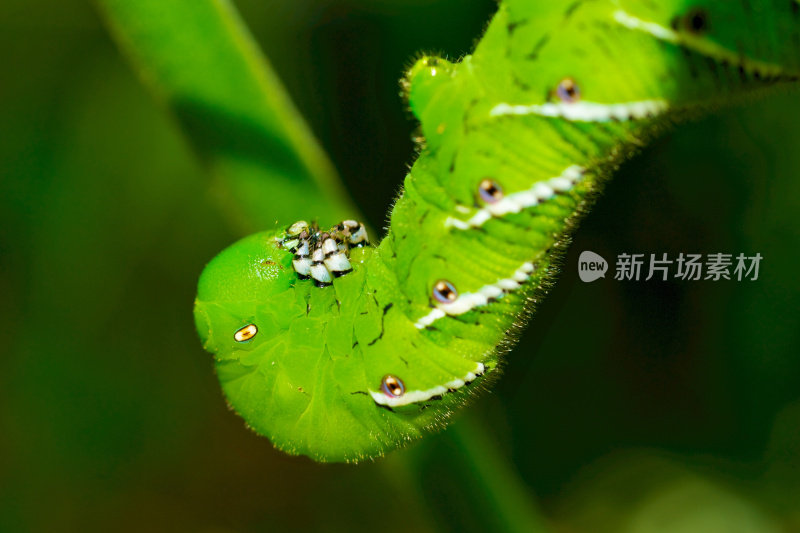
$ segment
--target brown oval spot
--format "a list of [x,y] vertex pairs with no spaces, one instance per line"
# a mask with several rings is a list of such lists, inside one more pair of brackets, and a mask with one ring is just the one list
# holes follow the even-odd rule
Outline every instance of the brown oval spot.
[[560,82],[556,90],[556,94],[560,100],[566,103],[574,103],[580,100],[581,96],[580,90],[576,82],[571,78],[567,77]]
[[486,178],[481,181],[479,185],[479,195],[482,200],[487,203],[494,203],[503,198],[503,189],[496,181]]
[[382,380],[381,389],[387,396],[396,398],[402,396],[405,391],[404,383],[398,377],[391,375],[386,375]]
[[438,301],[445,304],[454,302],[458,297],[458,292],[453,284],[446,280],[438,280],[432,289],[433,297]]
[[236,331],[234,335],[234,339],[238,342],[245,342],[250,340],[255,337],[258,332],[258,327],[254,324],[250,324],[243,327]]

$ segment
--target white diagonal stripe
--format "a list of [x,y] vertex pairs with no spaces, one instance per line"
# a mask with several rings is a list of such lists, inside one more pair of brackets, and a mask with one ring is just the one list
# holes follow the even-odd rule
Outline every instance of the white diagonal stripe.
[[477,363],[476,368],[461,379],[455,379],[442,385],[425,390],[419,390],[407,391],[402,395],[398,397],[391,397],[379,391],[369,391],[374,401],[378,404],[391,407],[397,407],[414,403],[425,401],[436,396],[441,396],[448,392],[456,390],[473,381],[485,372],[485,366],[481,363]]
[[476,292],[460,294],[454,301],[446,304],[437,302],[435,308],[415,322],[415,328],[424,329],[430,326],[438,320],[448,315],[461,315],[475,308],[487,305],[491,299],[500,299],[505,292],[518,289],[526,281],[535,270],[535,266],[531,262],[526,262],[512,274],[510,278],[501,279],[492,284],[485,285]]
[[557,118],[578,122],[602,122],[636,120],[655,116],[664,113],[668,108],[668,101],[661,99],[652,99],[630,102],[606,104],[586,101],[574,102],[552,102],[530,105],[514,105],[506,103],[497,104],[490,112],[490,116],[494,117],[510,115],[536,115]]
[[698,36],[672,30],[656,23],[640,19],[620,9],[614,12],[614,19],[620,24],[632,30],[648,33],[660,40],[681,45],[698,53],[720,62],[725,61],[732,65],[740,66],[746,71],[751,73],[756,72],[764,76],[776,76],[784,73],[784,68],[778,65],[764,62],[745,57],[722,46],[702,36]]
[[526,208],[534,206],[553,197],[557,193],[563,193],[570,189],[582,179],[585,172],[583,167],[576,165],[572,165],[563,171],[561,175],[542,182],[538,182],[526,190],[506,195],[495,203],[489,204],[475,212],[473,216],[466,220],[450,217],[446,219],[445,226],[461,230],[466,230],[482,226],[487,221],[494,217],[501,217],[510,213],[517,213]]
[[614,12],[614,19],[619,23],[627,28],[648,33],[660,40],[675,43],[679,41],[679,35],[673,30],[662,26],[656,23],[645,21],[631,15],[621,9]]

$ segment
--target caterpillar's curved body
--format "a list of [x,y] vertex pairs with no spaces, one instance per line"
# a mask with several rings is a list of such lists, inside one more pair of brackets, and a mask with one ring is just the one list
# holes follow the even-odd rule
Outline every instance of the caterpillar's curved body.
[[[379,455],[444,422],[455,407],[497,373],[498,349],[547,278],[554,252],[563,243],[600,175],[672,118],[720,103],[745,92],[796,78],[800,59],[800,5],[796,0],[688,1],[602,0],[570,1],[506,0],[473,54],[454,64],[431,56],[418,61],[405,80],[410,104],[421,125],[426,143],[392,212],[390,231],[377,247],[359,247],[341,234],[325,246],[329,236],[310,226],[304,242],[319,249],[316,259],[298,253],[298,228],[249,236],[224,251],[209,264],[200,280],[195,316],[205,347],[215,355],[219,377],[228,400],[256,431],[269,437],[278,448],[324,460],[354,460]],[[318,275],[310,275],[308,259],[316,264]]]

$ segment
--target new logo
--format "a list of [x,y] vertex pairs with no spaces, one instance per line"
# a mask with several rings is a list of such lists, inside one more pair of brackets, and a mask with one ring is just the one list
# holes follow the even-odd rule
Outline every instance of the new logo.
[[604,277],[608,269],[608,263],[603,257],[591,251],[583,251],[579,257],[578,265],[579,277],[584,282],[591,282]]

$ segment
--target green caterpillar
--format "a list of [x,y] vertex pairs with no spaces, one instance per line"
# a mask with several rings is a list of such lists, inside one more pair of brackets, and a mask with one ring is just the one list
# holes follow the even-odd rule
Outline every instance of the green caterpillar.
[[425,142],[391,214],[391,229],[377,247],[368,246],[363,226],[349,220],[327,231],[299,222],[284,230],[255,234],[234,244],[211,261],[201,276],[195,308],[196,325],[206,349],[214,354],[218,375],[228,401],[255,431],[270,438],[277,448],[321,461],[353,461],[378,456],[445,424],[453,411],[497,377],[501,351],[509,346],[509,336],[547,286],[554,260],[603,177],[629,153],[674,120],[711,109],[750,92],[797,79],[800,65],[800,5],[797,0],[707,0],[699,4],[682,0],[587,0],[581,1],[505,0],[473,54],[454,64],[437,57],[422,57],[404,80],[410,106],[420,123]]

